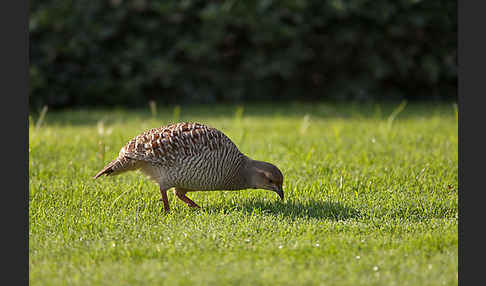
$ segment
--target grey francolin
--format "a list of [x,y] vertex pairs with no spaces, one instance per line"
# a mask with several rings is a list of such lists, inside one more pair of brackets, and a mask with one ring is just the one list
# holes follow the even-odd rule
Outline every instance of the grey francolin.
[[169,211],[169,204],[166,191],[173,187],[175,195],[189,206],[199,208],[199,206],[186,196],[186,192],[199,191],[224,190],[263,189],[274,191],[283,199],[284,195],[282,190],[283,176],[281,172],[277,167],[270,163],[254,160],[241,153],[234,143],[227,136],[217,129],[197,123],[179,123],[145,131],[128,142],[120,151],[118,157],[107,165],[98,173],[94,177],[95,179],[104,174],[108,176],[117,175],[130,170],[140,170],[147,175],[159,185],[165,211]]

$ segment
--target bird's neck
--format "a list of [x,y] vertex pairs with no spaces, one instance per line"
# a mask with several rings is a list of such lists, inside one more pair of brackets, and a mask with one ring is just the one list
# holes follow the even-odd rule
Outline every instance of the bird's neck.
[[252,161],[255,161],[250,158],[244,155],[243,155],[240,160],[237,168],[236,171],[229,181],[227,185],[231,188],[229,189],[238,190],[252,188],[253,186],[251,181]]

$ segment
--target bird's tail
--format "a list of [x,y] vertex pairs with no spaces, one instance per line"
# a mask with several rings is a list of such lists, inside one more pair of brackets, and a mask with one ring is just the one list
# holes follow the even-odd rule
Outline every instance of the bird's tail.
[[100,171],[93,177],[95,179],[105,174],[106,176],[110,176],[117,175],[123,173],[127,171],[134,170],[138,169],[140,167],[138,161],[127,157],[118,157],[118,158],[108,164]]
[[118,159],[116,159],[108,164],[92,178],[96,179],[102,175],[106,174],[106,177],[114,172],[114,167],[115,165],[118,161]]

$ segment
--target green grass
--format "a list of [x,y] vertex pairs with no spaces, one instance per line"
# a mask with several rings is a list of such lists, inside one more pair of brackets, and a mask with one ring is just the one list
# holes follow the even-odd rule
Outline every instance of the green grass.
[[[37,115],[31,115],[29,134],[29,252],[30,284],[35,285],[229,285],[457,285],[458,257],[458,162],[457,109],[452,103],[442,104],[304,104],[296,103],[287,105],[199,106],[137,110],[75,110],[59,112],[48,111],[36,129]],[[189,197],[202,206],[201,210],[190,209],[170,192],[171,213],[163,214],[158,186],[139,173],[93,180],[92,176],[117,155],[120,148],[132,137],[146,129],[163,125],[178,120],[203,122],[222,130],[251,158],[275,163],[284,173],[285,201],[281,202],[275,193],[262,190],[224,191],[190,193]]]

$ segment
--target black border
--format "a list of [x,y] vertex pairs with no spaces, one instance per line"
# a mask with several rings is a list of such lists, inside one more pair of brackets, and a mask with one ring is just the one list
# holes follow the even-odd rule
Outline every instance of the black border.
[[2,170],[2,186],[0,190],[2,194],[1,218],[3,222],[1,226],[2,248],[2,257],[3,263],[1,280],[3,284],[20,285],[28,285],[29,281],[28,239],[29,235],[28,206],[28,131],[29,51],[28,47],[29,38],[28,25],[29,1],[0,1],[0,32],[2,36],[1,46],[1,66],[0,71],[2,101],[0,105],[2,109],[0,120],[2,124]]
[[486,176],[484,166],[486,157],[484,151],[486,144],[484,137],[485,129],[485,119],[482,115],[486,113],[484,104],[485,94],[486,74],[484,70],[486,66],[485,57],[486,47],[484,34],[486,25],[486,20],[484,16],[485,6],[484,1],[458,1],[458,75],[458,91],[459,125],[458,131],[459,139],[458,143],[459,153],[458,193],[459,207],[459,227],[458,232],[459,238],[459,254],[458,261],[459,285],[480,285],[484,283],[484,265],[485,251],[483,231],[484,227],[484,201],[479,197],[486,192],[486,188],[482,179]]

